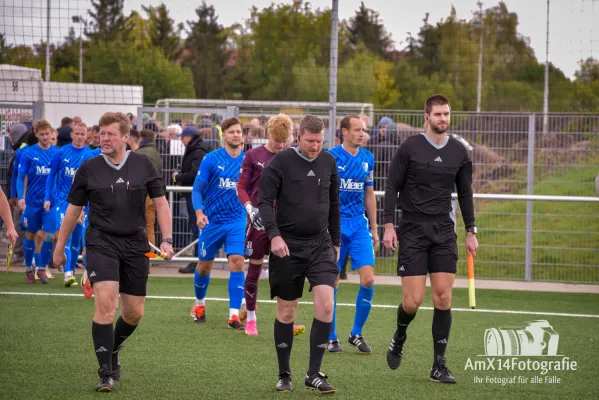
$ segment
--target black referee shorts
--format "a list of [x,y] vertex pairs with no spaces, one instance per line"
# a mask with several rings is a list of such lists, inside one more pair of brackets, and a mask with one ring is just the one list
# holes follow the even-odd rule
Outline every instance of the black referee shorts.
[[456,273],[458,256],[457,241],[457,236],[455,232],[455,226],[449,215],[442,216],[417,214],[404,212],[400,221],[398,231],[399,250],[398,265],[398,276],[420,276],[439,272]]
[[119,292],[125,294],[136,296],[146,296],[146,291],[149,268],[149,261],[145,254],[149,249],[145,232],[129,237],[117,237],[103,233],[97,229],[87,228],[86,233],[86,245],[87,269],[88,277],[91,283],[103,281],[119,281]]
[[290,301],[302,298],[305,279],[307,278],[310,284],[309,290],[318,285],[327,285],[334,288],[338,272],[335,249],[328,234],[317,238],[305,240],[283,238],[289,249],[290,256],[280,258],[271,252],[269,259],[269,279],[271,291],[271,298],[278,297],[284,300]]

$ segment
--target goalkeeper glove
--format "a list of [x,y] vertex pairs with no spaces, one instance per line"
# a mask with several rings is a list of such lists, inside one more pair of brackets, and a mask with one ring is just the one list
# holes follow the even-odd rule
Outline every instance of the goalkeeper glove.
[[250,219],[253,226],[256,230],[263,230],[265,229],[260,215],[259,209],[255,207],[250,203],[248,203],[245,207]]

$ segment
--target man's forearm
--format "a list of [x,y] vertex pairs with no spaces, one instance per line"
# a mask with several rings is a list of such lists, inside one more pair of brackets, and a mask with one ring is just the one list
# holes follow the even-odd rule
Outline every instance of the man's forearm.
[[70,204],[69,205],[66,211],[65,216],[60,228],[56,245],[56,247],[64,248],[69,237],[72,233],[76,225],[82,209],[83,207]]
[[366,210],[370,226],[371,229],[375,230],[379,227],[377,226],[376,213],[376,198],[373,190],[367,192],[365,200],[366,206]]
[[170,211],[168,203],[165,197],[163,196],[152,200],[153,200],[155,208],[157,213],[157,217],[160,229],[163,238],[170,237],[172,238],[172,220]]

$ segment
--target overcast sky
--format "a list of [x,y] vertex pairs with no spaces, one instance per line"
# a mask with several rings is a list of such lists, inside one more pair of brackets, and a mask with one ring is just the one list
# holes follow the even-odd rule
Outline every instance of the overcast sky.
[[[551,0],[549,59],[569,77],[573,77],[574,72],[578,67],[578,61],[590,56],[599,57],[599,27],[593,26],[599,18],[599,0]],[[426,12],[430,13],[429,23],[434,23],[448,16],[452,3],[457,10],[458,18],[469,19],[477,8],[476,1],[470,0],[364,0],[365,5],[379,12],[398,49],[404,48],[407,31],[416,35],[422,25],[422,20]],[[32,37],[38,40],[45,36],[45,0],[0,0],[0,31],[9,34],[9,43],[30,43]],[[529,37],[536,56],[541,62],[545,61],[547,0],[505,0],[508,9],[519,16],[519,32],[523,35]],[[249,17],[249,9],[253,6],[260,8],[269,6],[273,0],[207,0],[208,4],[214,4],[221,23],[226,26]],[[86,0],[52,0],[52,26],[60,29],[53,29],[52,36],[58,39],[68,31],[71,15],[84,14],[90,2]],[[171,15],[178,23],[195,17],[194,11],[201,0],[171,0],[166,2]],[[346,19],[352,16],[360,4],[360,0],[339,0],[339,19]],[[141,11],[141,5],[159,5],[162,0],[125,0],[125,11],[127,15],[133,9]],[[311,0],[313,8],[330,8],[333,0]],[[483,8],[494,6],[499,2],[487,0],[483,2]],[[276,0],[275,3],[288,2],[292,0]]]

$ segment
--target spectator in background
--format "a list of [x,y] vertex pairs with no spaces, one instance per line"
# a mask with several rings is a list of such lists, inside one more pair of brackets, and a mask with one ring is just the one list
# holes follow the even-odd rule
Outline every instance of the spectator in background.
[[91,126],[90,125],[87,129],[87,133],[85,142],[85,146],[89,146],[92,142],[93,138],[93,127]]
[[269,119],[269,117],[263,115],[259,117],[259,122],[260,126],[267,130],[267,126]]
[[388,167],[394,154],[400,144],[399,134],[397,125],[392,122],[386,125],[385,124],[384,134],[374,149],[375,160],[376,160],[374,173],[375,181],[375,190],[384,191],[384,183],[387,173]]
[[[26,142],[28,135],[28,128],[23,124],[14,124],[8,127],[9,140],[15,153],[11,157],[9,160],[7,176],[7,188],[6,192],[9,199],[9,204],[13,210],[13,222],[19,236],[13,248],[13,263],[22,263],[24,260],[24,254],[23,243],[24,233],[21,229],[21,218],[22,212],[17,205],[16,179],[17,175],[15,169],[15,159],[18,151],[20,155],[27,145]],[[15,179],[12,179],[13,175]]]
[[91,142],[89,146],[92,150],[96,149],[101,147],[100,130],[100,129],[99,125],[94,125],[92,129],[93,133]]
[[[393,123],[393,120],[389,117],[382,117],[377,126],[377,128],[375,132],[374,131],[371,140],[373,145],[377,145],[381,142],[385,140],[386,133],[387,127],[388,125]],[[377,161],[378,163],[378,159],[375,158]]]
[[263,127],[255,126],[250,129],[248,133],[248,141],[250,145],[250,148],[258,147],[267,143],[266,135],[266,131]]
[[74,117],[73,118],[73,124],[72,128],[77,124],[79,124],[83,122],[81,117],[80,116],[76,116]]
[[61,121],[61,127],[67,127],[73,128],[74,126],[74,122],[73,118],[68,117],[64,117]]
[[[261,126],[260,121],[258,118],[252,118],[249,124],[250,125],[257,127],[259,127]],[[246,127],[245,125],[244,128]]]
[[61,119],[61,124],[60,128],[56,129],[57,133],[57,141],[52,143],[54,145],[59,147],[63,146],[72,142],[71,133],[75,123],[73,118],[65,117]]
[[[144,128],[141,132],[131,128],[128,144],[131,150],[137,153],[146,155],[150,160],[158,172],[159,176],[162,176],[162,160],[155,144],[155,135],[153,131]],[[156,210],[153,201],[147,195],[145,204],[146,226],[146,232],[148,239],[148,241],[155,245],[156,243],[155,227],[156,219]]]
[[179,138],[182,132],[181,126],[177,124],[173,124],[168,126],[167,131],[168,134],[169,152],[170,155],[183,155],[185,151],[185,147]]
[[[181,141],[185,147],[185,151],[182,159],[180,171],[172,173],[172,177],[175,184],[183,186],[193,186],[200,164],[207,153],[213,150],[210,145],[204,141],[198,130],[192,126],[187,126],[179,136]],[[198,230],[195,210],[192,202],[191,193],[181,193],[185,201],[188,217],[188,227],[192,234],[194,240],[198,239]],[[197,263],[193,262],[179,269],[179,273],[194,273],[196,268]],[[197,250],[198,246],[194,246],[193,255],[197,257]],[[203,128],[208,131],[213,132],[208,128]]]
[[[64,126],[52,131],[52,139],[51,141],[52,145],[59,147],[69,144],[72,142],[71,134],[73,129],[69,126]],[[56,139],[54,138],[56,133]]]
[[52,129],[51,134],[51,138],[50,142],[52,146],[57,146],[59,133],[58,132],[56,129]]

